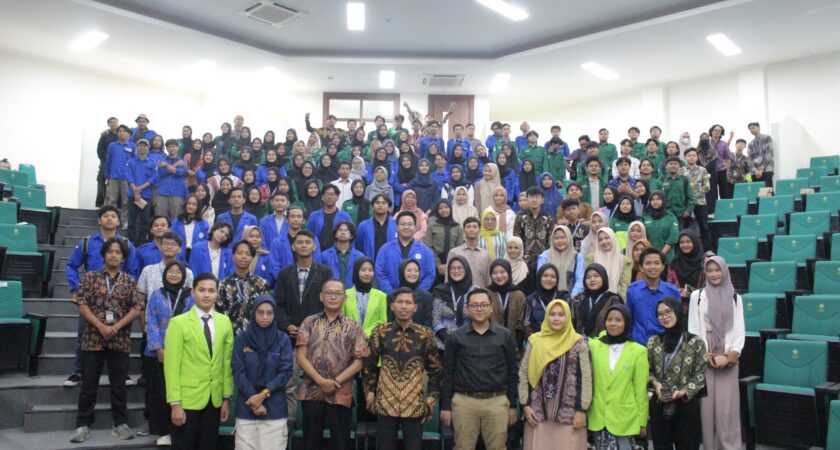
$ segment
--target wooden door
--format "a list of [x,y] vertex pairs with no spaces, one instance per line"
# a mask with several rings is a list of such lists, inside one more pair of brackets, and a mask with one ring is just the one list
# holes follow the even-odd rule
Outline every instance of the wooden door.
[[468,123],[472,123],[474,119],[474,96],[470,95],[429,95],[428,101],[429,103],[429,111],[437,121],[441,121],[446,111],[450,110],[450,106],[455,106],[446,125],[449,132],[443,134],[448,138],[454,135],[452,126],[459,123],[464,126]]

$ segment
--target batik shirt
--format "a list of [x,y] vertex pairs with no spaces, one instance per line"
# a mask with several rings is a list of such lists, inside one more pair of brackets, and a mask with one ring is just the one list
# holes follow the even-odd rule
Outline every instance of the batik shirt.
[[[134,309],[142,312],[145,308],[145,297],[138,291],[134,278],[124,272],[119,272],[115,278],[111,278],[105,269],[87,272],[83,278],[72,298],[74,304],[88,306],[93,314],[101,323],[106,324],[107,312],[112,312],[113,318],[112,325],[117,323]],[[106,340],[93,324],[85,320],[83,325],[79,348],[83,351],[102,351],[106,349],[127,353],[130,351],[130,341],[131,325],[121,328],[114,337]]]
[[230,318],[234,333],[236,335],[246,328],[248,324],[253,301],[255,297],[269,292],[269,287],[267,282],[259,276],[250,273],[243,277],[233,274],[221,281],[219,285],[219,298],[216,304],[216,310]]
[[768,135],[763,134],[759,134],[748,144],[749,154],[749,158],[752,170],[762,170],[765,172],[774,172],[774,154],[772,138]]
[[522,239],[524,247],[524,253],[523,257],[527,262],[532,263],[536,262],[536,258],[543,252],[549,248],[551,231],[554,225],[554,220],[549,216],[541,211],[535,219],[529,210],[518,215],[514,227],[514,235]]

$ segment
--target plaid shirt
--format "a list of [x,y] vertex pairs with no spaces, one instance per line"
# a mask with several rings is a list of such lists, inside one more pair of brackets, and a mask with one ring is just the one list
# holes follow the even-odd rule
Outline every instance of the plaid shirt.
[[[97,271],[87,272],[84,276],[72,298],[73,303],[87,306],[98,320],[105,325],[108,311],[113,312],[113,324],[117,323],[134,309],[142,312],[145,308],[145,296],[139,293],[134,278],[125,272],[120,272],[113,280],[104,268]],[[126,353],[130,353],[130,338],[131,326],[121,328],[113,338],[106,340],[93,324],[84,320],[80,342],[80,350],[85,351],[101,351],[108,349]]]

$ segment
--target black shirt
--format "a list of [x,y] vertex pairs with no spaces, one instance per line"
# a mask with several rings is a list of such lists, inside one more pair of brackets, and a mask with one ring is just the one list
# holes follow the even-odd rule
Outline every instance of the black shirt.
[[330,213],[324,212],[324,220],[323,227],[320,234],[319,239],[320,247],[322,251],[331,248],[334,244],[334,220],[336,215],[336,211]]
[[403,246],[402,241],[398,240],[399,245],[401,250],[401,255],[403,260],[408,259],[409,253],[414,241],[413,240],[408,243],[410,244]]
[[451,410],[451,404],[454,393],[465,392],[469,393],[506,391],[512,408],[516,404],[518,373],[516,346],[512,334],[504,327],[491,323],[490,328],[482,335],[475,331],[470,323],[460,327],[448,336],[445,346],[443,386],[441,401],[441,410]]
[[237,214],[230,212],[231,219],[232,223],[233,232],[235,233],[237,229],[238,231],[238,226],[242,217],[243,213]]
[[372,220],[374,225],[375,247],[375,251],[377,255],[380,249],[387,241],[387,229],[388,221],[386,216],[385,224],[381,224],[375,217]]

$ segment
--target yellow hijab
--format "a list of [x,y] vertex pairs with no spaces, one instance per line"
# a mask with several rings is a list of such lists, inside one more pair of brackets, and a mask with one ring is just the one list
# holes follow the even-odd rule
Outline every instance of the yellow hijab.
[[[556,299],[548,304],[540,332],[532,334],[529,338],[530,356],[528,363],[528,377],[531,388],[536,387],[547,365],[570,350],[582,336],[574,331],[569,304],[563,300]],[[560,330],[552,330],[549,321],[549,316],[553,306],[560,304],[564,310],[566,318],[565,326]]]
[[[487,249],[494,260],[496,258],[494,237],[500,234],[499,227],[499,219],[491,209],[485,211],[481,216],[480,236],[483,238],[486,243]],[[493,230],[487,230],[484,225],[485,218],[492,214],[496,220],[496,224]]]

